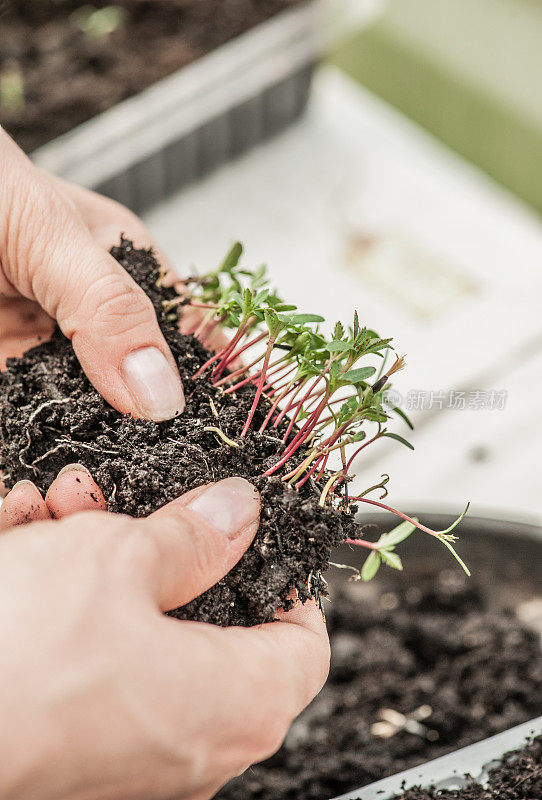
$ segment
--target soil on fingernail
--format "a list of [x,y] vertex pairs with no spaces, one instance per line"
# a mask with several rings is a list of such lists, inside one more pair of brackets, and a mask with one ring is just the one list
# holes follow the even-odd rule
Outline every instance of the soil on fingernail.
[[[250,432],[243,440],[239,436],[253,401],[255,388],[247,386],[231,395],[213,387],[206,378],[191,378],[210,354],[196,338],[179,333],[177,316],[164,312],[164,302],[176,297],[175,289],[159,286],[160,268],[151,251],[136,249],[124,238],[111,253],[147,293],[154,306],[162,331],[178,364],[185,389],[186,407],[181,417],[158,424],[130,418],[109,407],[85,377],[69,341],[57,329],[51,340],[34,348],[23,357],[8,360],[7,370],[0,375],[0,465],[7,487],[24,478],[32,479],[43,493],[66,464],[84,462],[102,491],[110,510],[142,518],[196,486],[236,475],[250,480],[262,494],[261,524],[252,546],[229,575],[195,601],[172,613],[176,616],[224,625],[251,625],[272,620],[278,607],[290,608],[293,602],[289,596],[295,589],[303,600],[326,590],[320,573],[327,565],[332,548],[347,536],[360,532],[350,514],[317,504],[327,476],[318,484],[307,482],[300,492],[290,488],[277,477],[262,477],[267,468],[277,461],[282,448],[280,437],[284,427],[261,434],[257,432],[268,410],[268,402],[261,403]],[[217,427],[239,446],[231,448],[207,427]],[[291,465],[301,462],[306,452],[302,447]]]

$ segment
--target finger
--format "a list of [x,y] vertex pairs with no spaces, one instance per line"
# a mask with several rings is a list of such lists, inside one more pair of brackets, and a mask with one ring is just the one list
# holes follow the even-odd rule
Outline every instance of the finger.
[[107,511],[107,504],[101,491],[89,472],[82,464],[70,464],[64,468],[50,486],[45,498],[46,505],[53,519],[61,519],[75,513],[86,511]]
[[5,498],[0,509],[0,530],[3,531],[13,527],[33,522],[49,520],[51,517],[44,500],[36,486],[29,481],[24,480],[16,484]]
[[[167,682],[171,683],[172,717],[190,713],[185,696],[177,706],[175,687],[179,674],[205,694],[210,716],[203,724],[208,735],[214,736],[213,752],[226,760],[224,770],[232,775],[254,763],[268,757],[279,748],[292,721],[314,697],[324,684],[329,668],[329,643],[323,619],[314,602],[309,602],[302,608],[297,608],[281,621],[251,628],[220,628],[162,618],[161,652],[167,654],[168,674]],[[188,664],[186,657],[187,647],[192,656]],[[194,669],[194,675],[186,675],[189,669]]]
[[155,252],[161,265],[174,277],[175,273],[173,265],[160,247],[156,244],[147,228],[139,218],[123,205],[111,199],[92,191],[75,185],[55,176],[53,179],[61,191],[69,197],[74,204],[93,237],[104,249],[108,250],[118,243],[120,234],[131,240],[137,248],[150,248]]
[[330,650],[326,627],[321,614],[313,600],[303,604],[299,603],[290,613],[282,613],[282,620],[247,629],[237,628],[227,630],[228,635],[234,634],[233,646],[242,656],[241,679],[243,687],[244,707],[239,713],[246,719],[252,719],[252,735],[257,738],[257,733],[269,720],[273,721],[270,741],[260,743],[261,751],[254,756],[258,760],[269,757],[281,744],[292,722],[320,691],[326,680],[329,672]]
[[[160,330],[154,310],[148,297],[114,259],[97,244],[73,204],[55,185],[35,169],[8,137],[0,134],[0,157],[9,174],[3,178],[7,189],[0,201],[0,220],[6,220],[0,239],[0,259],[7,281],[27,298],[35,299],[50,316],[55,318],[65,335],[72,340],[75,351],[87,376],[107,401],[121,412],[158,421],[172,418],[184,410],[184,397],[178,369]],[[10,288],[4,280],[3,291]]]
[[249,546],[258,528],[260,509],[259,494],[253,486],[242,478],[229,478],[217,483],[206,485],[170,503],[145,520],[136,522],[143,534],[141,544],[145,544],[139,577],[139,581],[163,610],[173,609],[190,601],[212,586],[231,570]]

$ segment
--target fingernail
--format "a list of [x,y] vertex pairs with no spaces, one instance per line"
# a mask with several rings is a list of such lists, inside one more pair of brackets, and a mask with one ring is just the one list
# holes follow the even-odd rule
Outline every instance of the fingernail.
[[126,356],[121,366],[121,374],[129,390],[133,396],[140,412],[145,418],[158,422],[168,420],[178,415],[184,410],[185,404],[184,393],[179,375],[172,367],[160,350],[154,347],[148,347],[136,351]]
[[64,474],[71,472],[82,472],[90,476],[91,474],[89,470],[83,465],[78,463],[73,463],[66,466],[59,471],[57,478]]
[[29,480],[25,479],[15,483],[11,491],[13,491],[19,487],[24,486],[30,486],[35,489],[37,489],[37,488],[33,482]]
[[249,525],[258,520],[260,509],[259,493],[248,481],[234,476],[211,485],[187,505],[190,509],[214,528],[229,538],[234,538],[238,535]]

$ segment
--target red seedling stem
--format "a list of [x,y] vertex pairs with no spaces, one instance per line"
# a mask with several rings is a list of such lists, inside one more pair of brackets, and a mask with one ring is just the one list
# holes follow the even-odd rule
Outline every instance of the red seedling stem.
[[264,473],[267,477],[272,474],[283,466],[308,437],[316,425],[321,414],[327,403],[327,392],[317,408],[308,419],[303,427],[296,435],[288,447],[278,463]]
[[346,468],[346,472],[348,473],[353,462],[362,450],[378,439],[381,434],[381,430],[379,425],[379,431],[370,439],[366,441],[352,454],[347,463]]
[[261,341],[267,338],[268,334],[267,332],[262,332],[240,348],[239,350],[228,358],[226,362],[226,366],[233,361],[237,359],[248,349],[252,347]]
[[[295,412],[292,416],[286,432],[282,442],[286,443],[293,428],[297,420],[297,418],[304,404],[311,395],[314,389],[322,377],[318,375],[313,384],[309,389],[302,399],[302,400],[295,404]],[[275,423],[276,428],[277,423]]]
[[214,379],[219,376],[225,367],[225,363],[242,337],[247,333],[254,321],[252,316],[240,326],[229,344],[219,352],[210,357],[194,374],[193,378],[199,378],[214,362],[219,361],[218,365],[213,372]]
[[[357,503],[359,502],[369,504],[378,507],[395,515],[410,523],[420,530],[437,537],[437,532],[427,527],[400,511],[378,501],[372,500],[361,496],[359,497],[351,498],[351,503]],[[352,543],[356,543],[355,539]]]
[[272,335],[270,335],[264,360],[253,403],[241,434],[241,438],[244,438],[249,430],[255,413],[261,396],[263,391],[266,379],[266,375],[274,344],[282,327],[278,324]]
[[360,539],[352,539],[348,538],[344,541],[348,544],[357,546],[364,547],[371,550],[379,550],[377,543],[375,543]]
[[259,430],[260,434],[264,432],[278,406],[287,396],[294,388],[296,384],[295,380],[290,379],[282,391],[275,400],[272,405]]

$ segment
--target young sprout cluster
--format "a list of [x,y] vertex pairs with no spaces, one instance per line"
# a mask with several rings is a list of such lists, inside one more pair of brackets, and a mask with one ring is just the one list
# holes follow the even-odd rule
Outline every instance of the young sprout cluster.
[[[404,367],[404,356],[398,356],[386,367],[388,357],[392,350],[391,339],[382,339],[375,331],[361,326],[356,312],[349,328],[338,322],[329,337],[320,329],[324,319],[319,315],[298,312],[297,307],[286,303],[269,288],[265,266],[251,272],[240,265],[242,246],[236,243],[220,266],[207,274],[186,280],[182,303],[201,310],[202,318],[197,334],[220,326],[234,332],[228,344],[206,361],[195,374],[195,378],[206,375],[215,387],[231,395],[250,383],[255,387],[254,399],[240,434],[241,441],[253,429],[257,410],[257,432],[262,435],[272,430],[281,440],[282,446],[276,461],[264,474],[269,476],[279,473],[282,480],[299,489],[310,479],[321,488],[320,504],[337,503],[348,509],[354,504],[366,503],[384,508],[403,518],[413,531],[415,526],[436,537],[451,550],[466,571],[465,566],[453,548],[451,531],[462,517],[447,531],[433,531],[384,504],[366,497],[368,493],[382,488],[385,498],[388,477],[356,497],[347,496],[352,464],[363,449],[385,437],[392,438],[413,449],[409,441],[387,429],[390,416],[395,412],[411,427],[409,420],[400,409],[387,407],[384,399],[391,377]],[[392,552],[395,544],[385,539],[376,544],[353,538],[349,543],[371,549],[365,576],[383,562],[401,569],[400,558]],[[331,455],[340,467],[329,468]],[[382,361],[378,374],[373,362]]]

